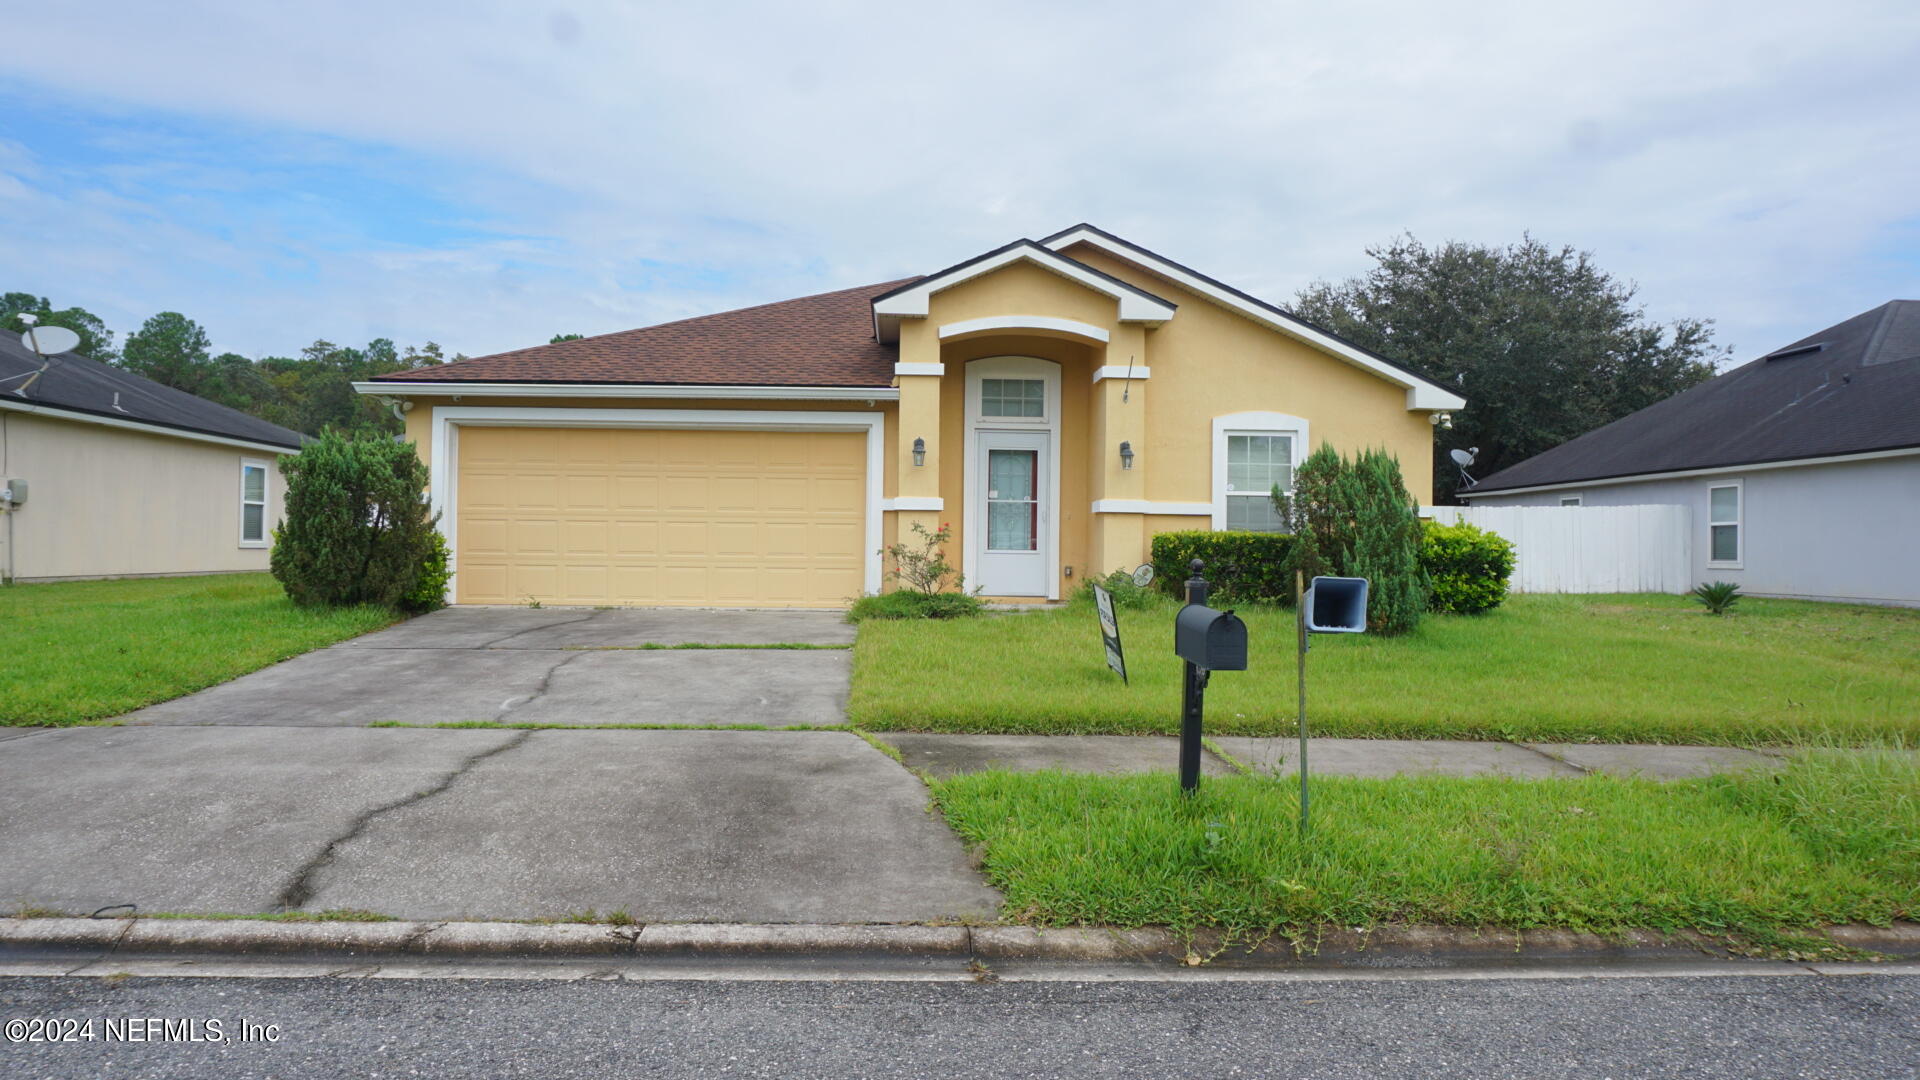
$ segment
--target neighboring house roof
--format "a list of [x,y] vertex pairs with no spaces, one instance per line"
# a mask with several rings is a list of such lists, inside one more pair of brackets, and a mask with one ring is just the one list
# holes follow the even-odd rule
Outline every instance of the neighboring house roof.
[[380,385],[457,384],[595,384],[738,387],[886,388],[892,386],[899,320],[926,316],[930,295],[1014,262],[1028,262],[1115,298],[1120,321],[1157,325],[1174,316],[1176,304],[1061,252],[1062,248],[1085,241],[1227,308],[1407,389],[1408,409],[1442,410],[1463,408],[1465,401],[1452,390],[1264,302],[1088,225],[1077,225],[1040,241],[1021,239],[932,274],[575,340],[527,348],[378,376],[358,388],[380,394]]
[[652,326],[511,351],[375,377],[374,382],[439,383],[481,382],[587,383],[746,386],[890,387],[898,348],[874,341],[870,300],[875,294],[913,281],[906,279],[810,296]]
[[1504,491],[1700,469],[1753,465],[1920,447],[1920,300],[1895,300],[1811,335],[1699,385],[1494,474],[1460,495],[1467,498]]
[[[20,334],[0,330],[0,408],[74,414],[76,418],[94,419],[117,426],[162,429],[187,435],[297,450],[306,439],[305,435],[73,352],[42,359],[22,342]],[[35,379],[30,376],[45,364],[47,369]]]

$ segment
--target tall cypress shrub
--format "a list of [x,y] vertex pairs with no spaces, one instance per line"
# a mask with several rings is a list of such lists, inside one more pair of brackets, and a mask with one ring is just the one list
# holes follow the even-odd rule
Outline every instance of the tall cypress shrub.
[[1418,558],[1423,535],[1416,502],[1406,490],[1397,459],[1383,450],[1368,449],[1353,462],[1348,473],[1353,513],[1353,531],[1345,565],[1347,575],[1369,579],[1368,630],[1390,636],[1413,631],[1428,606],[1430,584]]
[[276,532],[270,563],[271,572],[295,602],[302,605],[400,604],[416,584],[422,565],[433,549],[436,522],[423,497],[429,474],[412,445],[374,434],[354,437],[330,430],[281,463],[287,482],[284,523]]
[[1297,470],[1292,495],[1274,491],[1274,504],[1296,539],[1288,557],[1287,572],[1298,571],[1308,579],[1321,575],[1363,577],[1369,580],[1368,624],[1371,631],[1392,636],[1413,630],[1427,606],[1429,585],[1419,561],[1421,530],[1415,499],[1407,493],[1396,458],[1382,450],[1368,450],[1350,460],[1323,443]]

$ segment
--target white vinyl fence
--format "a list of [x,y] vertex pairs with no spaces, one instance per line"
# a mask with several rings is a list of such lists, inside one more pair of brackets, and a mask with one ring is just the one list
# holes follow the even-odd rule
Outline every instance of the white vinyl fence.
[[1587,507],[1523,506],[1431,506],[1421,511],[1444,525],[1464,522],[1500,535],[1516,547],[1516,568],[1512,581],[1512,591],[1537,593],[1686,592],[1692,588],[1691,508],[1681,505]]

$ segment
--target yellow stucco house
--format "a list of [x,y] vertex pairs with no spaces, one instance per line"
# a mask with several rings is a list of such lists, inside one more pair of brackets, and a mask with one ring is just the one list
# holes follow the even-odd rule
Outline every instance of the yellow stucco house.
[[431,467],[431,497],[453,551],[455,603],[834,607],[885,586],[881,550],[918,524],[952,527],[949,555],[984,597],[1014,601],[1060,599],[1086,576],[1141,564],[1154,533],[1193,528],[1274,528],[1267,492],[1319,441],[1347,450],[1380,445],[1398,455],[1412,492],[1431,488],[1431,423],[1465,402],[1450,390],[1203,274],[1086,224],[1035,241],[1021,240],[925,276],[381,376],[357,389],[401,401],[409,434]]

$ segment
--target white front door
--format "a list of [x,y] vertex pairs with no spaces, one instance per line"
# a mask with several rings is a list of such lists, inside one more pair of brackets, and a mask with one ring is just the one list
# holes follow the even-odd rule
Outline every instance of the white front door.
[[1045,538],[1053,499],[1046,483],[1050,434],[981,431],[977,436],[976,496],[979,500],[977,535],[970,541],[974,549],[977,580],[971,583],[988,596],[1048,596],[1051,572]]

